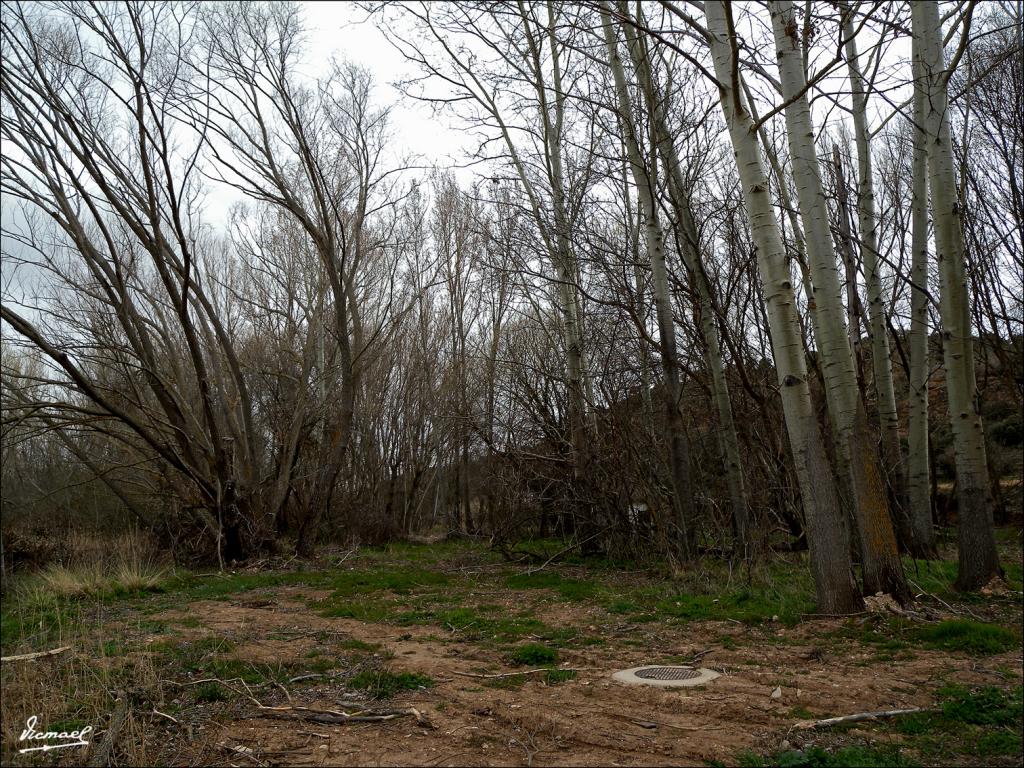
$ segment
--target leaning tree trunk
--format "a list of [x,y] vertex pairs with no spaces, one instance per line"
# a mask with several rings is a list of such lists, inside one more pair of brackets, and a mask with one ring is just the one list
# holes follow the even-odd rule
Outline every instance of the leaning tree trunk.
[[[652,125],[655,145],[668,174],[667,183],[669,198],[673,209],[676,240],[686,267],[692,275],[700,314],[700,327],[706,350],[706,362],[711,375],[711,385],[719,422],[718,436],[725,463],[737,548],[746,560],[750,555],[749,512],[739,450],[739,444],[724,365],[712,291],[700,254],[699,236],[692,216],[681,165],[669,131],[664,97],[655,87],[649,58],[641,39],[629,24],[623,24],[628,47]],[[625,0],[620,0],[618,6],[620,15],[628,18],[629,10]]]
[[790,0],[775,0],[770,5],[783,98],[788,102],[785,112],[790,153],[814,289],[813,304],[818,321],[816,325],[818,348],[825,384],[833,394],[830,401],[837,439],[837,453],[845,454],[851,473],[854,513],[860,535],[864,587],[866,593],[887,592],[902,602],[909,602],[910,597],[888,508],[887,491],[857,387],[853,358],[844,321],[844,312],[826,201],[814,141],[814,130],[805,91],[804,65],[794,7]]
[[973,363],[973,344],[965,270],[965,255],[960,206],[957,195],[948,112],[947,82],[938,9],[935,0],[921,0],[911,4],[914,42],[919,48],[923,78],[915,83],[915,88],[925,88],[924,100],[930,188],[940,282],[940,314],[942,323],[944,367],[955,456],[958,499],[959,557],[958,588],[966,590],[977,589],[1002,573],[995,544],[993,525],[993,500],[987,468],[986,449]]
[[[797,208],[790,197],[783,170],[777,154],[772,147],[763,123],[757,130],[772,172],[776,178],[780,205],[791,224],[794,250],[799,267],[809,308],[814,339],[821,339],[820,327],[821,317],[815,297],[815,290],[808,266],[807,252],[804,234],[797,217]],[[838,425],[834,417],[830,419],[834,441],[837,448],[835,455],[836,476],[845,517],[849,524],[856,527],[854,495],[852,485],[852,475],[849,443],[838,438]],[[823,383],[828,413],[833,415],[839,411],[835,402],[835,390]],[[747,84],[742,83],[752,119],[757,123],[759,119]],[[860,557],[859,536],[850,538],[853,556],[859,563]],[[821,374],[821,365],[817,369]]]
[[720,100],[730,132],[755,245],[785,419],[804,508],[808,542],[819,610],[828,613],[846,613],[859,611],[864,607],[853,576],[849,550],[849,534],[845,525],[834,480],[810,394],[805,357],[792,280],[753,124],[739,92],[738,45],[729,7],[719,0],[707,0],[704,5],[716,78],[719,82]]
[[882,453],[888,478],[895,501],[894,516],[905,544],[912,553],[919,554],[922,550],[913,539],[913,532],[906,513],[906,486],[899,434],[899,422],[896,404],[880,267],[872,167],[867,120],[867,100],[854,32],[853,15],[849,3],[844,3],[842,30],[845,44],[851,90],[852,111],[858,159],[858,219],[867,293],[869,339],[872,350],[872,364],[880,425]]
[[656,187],[644,163],[634,125],[625,74],[611,22],[609,4],[602,3],[603,28],[609,65],[612,70],[626,151],[646,227],[646,243],[650,262],[664,378],[662,390],[670,448],[670,460],[674,497],[675,516],[680,530],[680,552],[684,559],[691,559],[696,552],[695,520],[688,445],[680,405],[682,395],[673,311],[667,273],[664,234],[660,224],[655,199]]
[[[908,455],[908,508],[915,541],[920,545],[920,556],[934,558],[937,554],[933,524],[929,472],[928,325],[927,297],[928,273],[928,234],[927,155],[926,136],[922,129],[925,121],[925,94],[923,88],[915,87],[913,97],[912,221],[911,314],[908,344],[910,360],[909,381]],[[913,60],[915,82],[920,79],[923,72],[916,45]]]

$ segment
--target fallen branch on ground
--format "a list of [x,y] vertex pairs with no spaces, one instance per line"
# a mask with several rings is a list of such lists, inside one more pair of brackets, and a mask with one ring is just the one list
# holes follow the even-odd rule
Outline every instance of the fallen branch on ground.
[[830,727],[844,724],[890,718],[905,715],[935,711],[929,708],[911,708],[905,709],[859,713],[813,721],[802,721],[795,724],[793,728],[801,730]]
[[[184,683],[168,679],[162,681],[169,684],[184,688],[184,687],[197,685],[211,682],[219,684],[227,688],[236,694],[247,698],[258,706],[262,706],[261,702],[254,697],[248,686],[242,678],[232,678],[225,680],[219,678],[211,677],[184,682]],[[233,682],[239,682],[245,689],[244,693],[230,684]]]
[[462,672],[454,671],[453,674],[468,677],[484,679],[491,679],[502,678],[545,672],[571,671],[576,672],[589,670],[594,668],[575,668],[552,667],[548,668],[541,668],[529,670],[504,673],[485,674]]
[[324,677],[324,675],[319,673],[312,673],[310,674],[306,674],[291,678],[288,682],[293,683],[309,679]]
[[348,713],[337,710],[321,710],[298,706],[287,706],[275,707],[259,706],[258,710],[265,716],[286,719],[294,719],[331,724],[344,724],[368,722],[381,722],[393,720],[405,716],[412,716],[416,718],[418,724],[433,728],[432,724],[415,708],[379,710],[362,710],[355,713]]
[[45,651],[35,652],[23,654],[0,657],[0,662],[27,661],[47,657],[54,656],[69,650],[70,646],[61,647]]
[[574,542],[554,555],[547,559],[544,563],[537,567],[527,569],[522,575],[529,576],[541,571],[558,558],[574,549],[578,548],[596,538],[608,532],[613,526],[610,525],[582,540]]

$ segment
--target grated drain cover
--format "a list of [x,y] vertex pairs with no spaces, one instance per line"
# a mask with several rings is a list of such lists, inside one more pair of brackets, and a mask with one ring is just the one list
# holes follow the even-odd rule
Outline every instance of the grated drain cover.
[[615,672],[612,676],[614,680],[630,685],[645,685],[666,688],[689,687],[699,686],[709,682],[720,676],[716,671],[703,668],[696,669],[688,667],[676,666],[645,665]]
[[648,667],[639,669],[635,673],[636,677],[647,680],[660,680],[664,681],[675,680],[688,680],[701,677],[701,673],[697,670],[683,667]]

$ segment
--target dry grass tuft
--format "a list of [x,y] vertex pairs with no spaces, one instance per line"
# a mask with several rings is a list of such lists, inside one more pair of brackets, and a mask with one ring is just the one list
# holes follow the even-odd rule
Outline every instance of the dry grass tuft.
[[109,566],[99,562],[86,565],[70,566],[51,566],[23,584],[21,588],[22,596],[30,602],[43,600],[46,596],[70,599],[99,596],[112,593],[124,593],[158,589],[172,573],[169,569],[149,561],[122,559]]
[[171,574],[171,569],[160,562],[160,557],[150,541],[137,533],[127,533],[104,542],[81,534],[70,535],[67,543],[72,555],[59,562],[52,563],[37,573],[24,579],[19,586],[19,597],[29,602],[43,603],[50,599],[76,599],[114,593],[128,593],[159,588]]

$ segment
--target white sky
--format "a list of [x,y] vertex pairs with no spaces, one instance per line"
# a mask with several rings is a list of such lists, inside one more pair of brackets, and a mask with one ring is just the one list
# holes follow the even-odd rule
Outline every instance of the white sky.
[[447,117],[443,114],[434,117],[429,106],[403,98],[391,83],[417,73],[394,48],[372,20],[363,21],[367,16],[352,2],[308,1],[300,3],[306,27],[307,44],[301,60],[310,75],[324,74],[332,56],[365,66],[373,72],[378,100],[384,105],[401,101],[392,113],[394,133],[401,149],[440,164],[465,161],[464,153],[470,146],[464,142],[465,134],[451,128]]
[[[332,58],[362,65],[372,72],[375,86],[374,97],[378,106],[394,105],[390,118],[394,144],[392,157],[413,156],[413,162],[445,168],[464,164],[472,147],[464,132],[452,128],[451,118],[445,112],[434,116],[430,106],[403,97],[392,83],[417,73],[399,54],[376,25],[355,3],[312,0],[300,3],[305,29],[305,44],[299,58],[301,74],[310,78],[326,75]],[[210,188],[203,220],[215,226],[226,224],[229,206],[243,197],[240,193],[223,185]],[[456,170],[460,182],[467,182],[474,176],[471,170]]]

